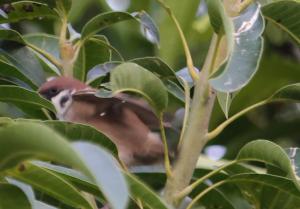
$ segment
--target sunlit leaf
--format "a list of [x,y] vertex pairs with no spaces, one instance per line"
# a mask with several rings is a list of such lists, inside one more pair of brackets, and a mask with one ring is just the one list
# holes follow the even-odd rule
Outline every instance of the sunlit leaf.
[[[234,26],[234,31],[226,29],[229,26],[225,25],[224,16],[222,16],[225,33],[228,41],[229,54],[226,66],[222,73],[215,78],[210,79],[210,82],[213,87],[214,88],[219,91],[228,93],[237,91],[247,85],[256,72],[259,64],[263,49],[263,39],[261,36],[264,29],[264,20],[261,14],[259,4],[256,3],[249,6],[237,17],[233,18],[225,17],[227,21],[231,21]],[[219,0],[215,0],[217,1],[221,4]]]
[[128,202],[129,193],[126,182],[117,165],[116,161],[104,150],[94,145],[83,142],[76,142],[73,146],[77,152],[78,152],[88,168],[93,175],[93,178],[109,202],[113,209],[125,209]]

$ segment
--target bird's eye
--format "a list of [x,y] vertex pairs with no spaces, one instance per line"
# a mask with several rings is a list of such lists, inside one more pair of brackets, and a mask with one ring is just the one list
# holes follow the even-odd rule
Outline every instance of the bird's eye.
[[57,88],[53,88],[48,91],[52,94],[57,94],[59,90]]

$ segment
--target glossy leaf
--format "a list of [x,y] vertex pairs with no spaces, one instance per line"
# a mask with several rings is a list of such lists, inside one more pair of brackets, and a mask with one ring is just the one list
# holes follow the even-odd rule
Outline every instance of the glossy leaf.
[[7,209],[31,209],[31,205],[25,194],[24,194],[22,190],[17,187],[13,185],[2,183],[0,183],[0,208]]
[[286,32],[295,40],[299,43],[300,43],[300,21],[299,23],[300,15],[300,2],[298,1],[273,1],[273,2],[264,6],[263,6],[262,10],[263,14],[266,19],[267,20],[273,23],[278,27]]
[[0,39],[5,40],[19,42],[17,43],[24,44],[25,46],[25,42],[21,35],[21,34],[14,30],[3,28],[1,25],[0,30]]
[[232,102],[237,94],[238,94],[238,90],[237,92],[230,93],[218,92],[217,94],[217,98],[220,106],[226,117],[227,118],[229,117],[229,113]]
[[76,208],[87,208],[91,209],[93,208],[89,203],[75,187],[60,177],[49,171],[29,163],[24,163],[26,164],[22,164],[22,168],[12,170],[8,172],[8,175],[18,180],[26,183],[30,185],[34,188],[57,199],[62,202],[68,205],[72,206]]
[[42,123],[53,129],[59,133],[64,136],[69,140],[74,141],[82,140],[91,142],[99,145],[104,148],[108,150],[116,156],[117,156],[117,149],[115,145],[113,144],[109,138],[94,128],[90,126],[82,124],[77,124],[68,122],[60,121],[44,121],[40,123]]
[[284,150],[279,146],[272,142],[264,140],[256,140],[251,142],[250,142],[243,147],[240,151],[236,159],[240,161],[256,161],[263,162],[270,165],[275,166],[279,168],[283,171],[291,178],[292,178],[296,186],[298,187],[300,186],[297,179],[297,176],[293,168],[288,156]]
[[116,162],[105,150],[98,147],[94,145],[83,142],[76,142],[73,146],[75,150],[79,153],[85,164],[93,175],[93,179],[99,187],[112,207],[112,208],[117,209],[122,209],[126,208],[128,201],[129,193],[126,182],[118,167]]
[[263,49],[263,39],[261,36],[264,29],[264,21],[260,11],[260,6],[256,3],[251,5],[237,17],[231,19],[234,26],[234,31],[227,30],[225,25],[225,32],[229,45],[229,56],[227,61],[226,66],[222,73],[215,78],[210,79],[210,82],[213,88],[219,91],[228,93],[237,91],[247,85],[256,72],[259,64]]
[[2,7],[3,14],[1,15],[0,16],[0,23],[8,23],[17,22],[25,19],[29,19],[30,20],[36,18],[40,19],[45,17],[48,18],[57,18],[58,14],[53,10],[49,8],[46,4],[42,4],[32,1],[24,1],[22,2],[16,2],[11,4],[10,7]]
[[112,71],[111,76],[111,86],[113,93],[117,93],[127,91],[131,92],[138,93],[145,97],[148,101],[154,108],[157,114],[159,114],[165,110],[167,106],[168,102],[168,97],[166,89],[164,85],[160,79],[150,72],[142,67],[136,64],[132,63],[125,63],[118,66]]
[[22,105],[27,105],[27,107],[35,108],[36,109],[45,108],[54,112],[55,112],[55,109],[53,105],[47,100],[43,98],[38,94],[36,92],[30,91],[21,87],[15,86],[9,86],[3,85],[1,86],[0,87],[0,101],[6,102],[14,104],[19,107],[22,107]]
[[[86,169],[81,160],[73,149],[72,149],[67,141],[53,130],[44,125],[34,123],[26,122],[11,122],[13,123],[8,123],[4,126],[0,128],[0,170],[4,171],[3,170],[14,167],[25,160],[34,158],[39,159],[43,159],[50,160],[67,164],[78,168],[85,173],[89,175],[88,171]],[[26,137],[26,140],[23,139]]]

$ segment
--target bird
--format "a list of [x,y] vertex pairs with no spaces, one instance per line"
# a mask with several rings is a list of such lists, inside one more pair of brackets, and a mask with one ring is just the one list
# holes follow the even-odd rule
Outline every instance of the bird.
[[[110,98],[101,98],[96,96],[97,89],[91,87],[82,82],[71,77],[60,76],[49,80],[40,86],[38,90],[39,94],[52,102],[56,110],[56,117],[60,120],[71,122],[80,123],[92,126],[105,135],[116,145],[118,152],[118,156],[122,163],[128,167],[137,165],[154,164],[161,161],[164,157],[164,145],[158,132],[159,128],[159,121],[154,112],[145,100],[140,99],[124,93],[119,93]],[[163,125],[168,126],[167,122]]]

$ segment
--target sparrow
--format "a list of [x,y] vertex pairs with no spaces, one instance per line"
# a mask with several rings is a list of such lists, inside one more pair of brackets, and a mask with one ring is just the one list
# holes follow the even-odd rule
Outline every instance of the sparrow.
[[41,95],[52,102],[56,110],[56,117],[60,120],[71,122],[80,123],[92,126],[111,139],[116,146],[118,150],[119,159],[127,166],[151,164],[159,162],[163,159],[164,153],[164,147],[159,133],[153,130],[159,130],[159,121],[150,107],[144,100],[138,99],[126,94],[121,93],[117,94],[110,98],[101,98],[94,95],[98,91],[92,88],[80,81],[70,77],[56,77],[43,84],[38,90]]

